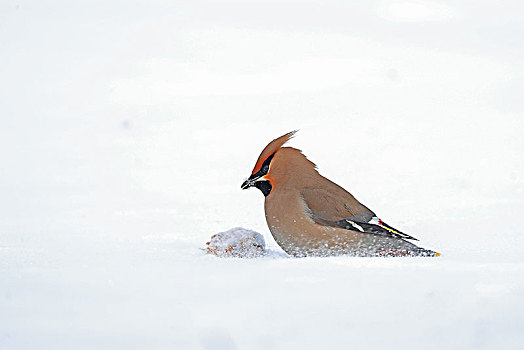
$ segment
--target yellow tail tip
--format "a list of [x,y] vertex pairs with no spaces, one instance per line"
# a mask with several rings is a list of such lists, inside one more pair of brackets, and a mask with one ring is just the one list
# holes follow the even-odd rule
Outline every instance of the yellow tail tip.
[[440,253],[436,252],[435,253],[435,257],[437,257],[441,255]]

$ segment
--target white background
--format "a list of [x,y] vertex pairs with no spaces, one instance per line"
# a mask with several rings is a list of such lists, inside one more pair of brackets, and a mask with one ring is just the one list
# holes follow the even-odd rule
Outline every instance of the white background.
[[[0,349],[135,349],[287,349],[291,348],[518,349],[524,342],[524,216],[524,7],[520,1],[114,1],[0,1]],[[249,175],[260,151],[269,141],[293,129],[301,129],[290,144],[303,150],[324,175],[344,187],[391,225],[420,239],[421,246],[443,253],[438,259],[279,258],[218,260],[199,251],[212,234],[238,226],[262,232],[271,250],[279,251],[265,224],[262,195],[258,190],[240,191],[240,184]]]

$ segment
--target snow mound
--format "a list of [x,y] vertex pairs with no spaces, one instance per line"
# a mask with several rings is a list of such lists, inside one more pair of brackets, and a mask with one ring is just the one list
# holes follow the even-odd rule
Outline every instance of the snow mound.
[[228,257],[247,258],[254,258],[263,256],[266,252],[265,245],[265,241],[263,237],[260,233],[240,227],[236,227],[226,231],[218,233],[212,236],[210,242],[206,243],[208,247],[205,250],[207,254],[213,254],[219,257],[228,258]]

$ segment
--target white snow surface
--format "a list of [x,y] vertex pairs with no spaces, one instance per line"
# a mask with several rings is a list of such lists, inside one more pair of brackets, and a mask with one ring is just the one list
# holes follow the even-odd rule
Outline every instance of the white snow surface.
[[[3,0],[0,4],[0,349],[13,349],[523,349],[524,331],[524,64],[524,5],[518,1],[242,1],[92,1]],[[249,175],[261,150],[271,139],[300,128],[290,145],[301,149],[319,168],[320,173],[349,190],[387,223],[419,239],[420,246],[443,253],[439,258],[289,258],[277,247],[265,223],[262,194],[256,189],[241,191],[240,184]],[[240,226],[263,234],[268,249],[276,253],[256,259],[221,259],[200,250],[213,234]]]

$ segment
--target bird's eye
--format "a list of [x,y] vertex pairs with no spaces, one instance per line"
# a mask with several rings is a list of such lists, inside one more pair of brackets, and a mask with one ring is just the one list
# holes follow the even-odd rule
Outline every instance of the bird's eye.
[[265,165],[262,170],[265,174],[266,173],[269,171],[269,165]]

